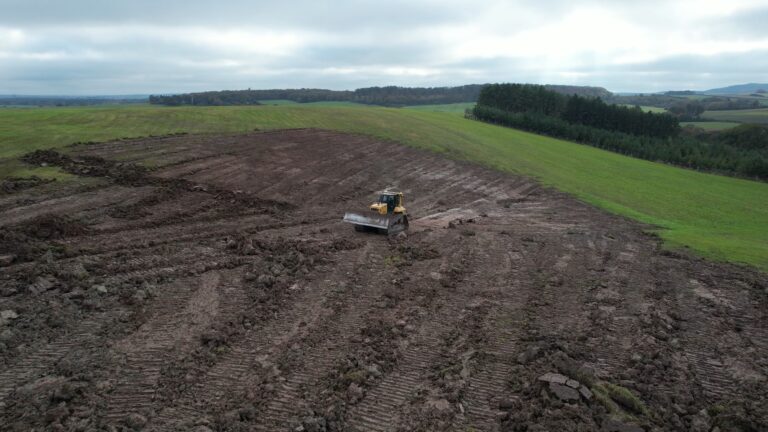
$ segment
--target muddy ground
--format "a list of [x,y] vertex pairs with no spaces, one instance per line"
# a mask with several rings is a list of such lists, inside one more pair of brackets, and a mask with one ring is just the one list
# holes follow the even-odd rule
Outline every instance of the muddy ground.
[[[749,269],[705,261],[685,253],[664,251],[646,226],[605,213],[565,195],[540,187],[536,182],[370,138],[315,130],[293,130],[233,136],[174,136],[75,146],[63,155],[46,150],[26,156],[28,164],[56,166],[78,175],[79,181],[62,183],[15,179],[0,191],[0,420],[3,430],[387,431],[686,430],[768,430],[768,276]],[[404,190],[412,229],[397,238],[358,232],[340,221],[345,210],[363,210],[378,190],[391,186]]]

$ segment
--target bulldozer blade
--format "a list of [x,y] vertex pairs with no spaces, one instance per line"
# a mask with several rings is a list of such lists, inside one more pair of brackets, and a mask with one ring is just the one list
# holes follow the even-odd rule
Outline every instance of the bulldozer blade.
[[364,215],[356,213],[348,212],[344,215],[343,221],[359,226],[376,229],[382,232],[391,233],[399,232],[407,229],[408,225],[407,216],[399,214],[394,215],[390,214],[386,215]]
[[386,230],[389,226],[389,215],[373,215],[367,216],[356,213],[347,212],[344,216],[343,221],[357,225]]

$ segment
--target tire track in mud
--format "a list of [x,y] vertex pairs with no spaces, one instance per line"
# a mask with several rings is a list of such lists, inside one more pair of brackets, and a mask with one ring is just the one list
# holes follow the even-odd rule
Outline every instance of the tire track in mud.
[[[221,414],[224,407],[231,403],[238,407],[242,401],[236,400],[246,391],[260,387],[264,379],[277,373],[281,383],[275,391],[291,392],[290,381],[284,378],[279,370],[285,366],[281,360],[291,350],[293,345],[303,339],[324,313],[324,301],[332,291],[336,281],[324,279],[316,283],[309,283],[305,280],[298,280],[294,286],[301,291],[293,295],[288,305],[278,312],[261,327],[250,331],[225,354],[171,407],[159,415],[154,426],[156,430],[175,430],[177,426],[174,421],[183,416],[197,417],[201,414]],[[267,419],[269,411],[259,415],[259,419]],[[326,276],[320,273],[315,276],[321,279]],[[349,262],[342,254],[341,261]],[[273,409],[279,410],[278,404]],[[313,369],[318,366],[312,363]]]
[[[684,355],[693,373],[693,379],[702,389],[705,397],[711,401],[728,400],[738,395],[748,379],[744,375],[762,375],[762,382],[766,380],[766,370],[758,365],[740,365],[748,369],[737,372],[734,365],[728,365],[729,360],[739,362],[742,352],[757,347],[765,347],[768,334],[768,329],[758,327],[751,324],[759,320],[745,318],[751,316],[759,316],[762,312],[755,309],[751,298],[740,298],[692,276],[684,283],[687,289],[678,298],[678,306],[686,317],[687,324],[684,328],[683,347]],[[717,350],[707,349],[707,342],[717,341]],[[707,322],[711,324],[706,326],[701,324]],[[714,321],[717,325],[711,325]]]
[[476,364],[471,367],[466,388],[461,399],[466,408],[462,423],[471,428],[486,431],[498,429],[499,400],[506,391],[507,382],[512,372],[516,357],[521,351],[521,338],[523,331],[522,311],[530,296],[516,278],[518,262],[499,239],[489,238],[486,242],[491,248],[485,248],[486,260],[491,263],[496,263],[493,267],[498,269],[496,277],[491,282],[487,295],[490,309],[485,318],[482,332],[487,339],[484,344],[476,348],[480,356]]
[[[522,333],[521,310],[526,303],[527,293],[521,290],[516,280],[518,261],[523,257],[519,252],[508,250],[503,236],[492,230],[487,233],[476,233],[478,254],[476,260],[493,269],[493,273],[473,274],[467,278],[474,283],[468,283],[466,306],[461,312],[461,321],[442,343],[440,361],[432,367],[432,382],[426,387],[429,397],[411,409],[411,413],[400,421],[399,430],[473,430],[491,431],[498,429],[498,403],[505,391],[515,358],[520,349],[519,339]],[[493,224],[492,220],[482,219],[483,223]]]
[[106,400],[107,407],[104,417],[108,422],[124,419],[130,414],[151,411],[161,369],[165,364],[181,354],[185,348],[190,346],[193,339],[205,329],[217,314],[221,297],[230,298],[238,291],[231,283],[221,283],[222,276],[217,272],[210,272],[201,276],[196,289],[186,280],[177,281],[160,302],[154,305],[153,317],[134,333],[116,344],[113,349],[125,357],[125,368],[119,371],[120,375],[116,387]]
[[[604,335],[624,335],[623,340],[615,339],[611,342],[601,338],[594,342],[591,350],[594,356],[593,365],[596,375],[602,378],[610,379],[627,369],[631,350],[639,348],[643,343],[640,336],[634,339],[633,346],[626,346],[630,336],[637,333],[638,325],[638,316],[643,312],[636,309],[647,302],[645,293],[651,291],[646,287],[638,287],[633,281],[637,279],[630,269],[630,265],[638,261],[636,245],[628,244],[621,240],[603,237],[596,240],[588,239],[588,248],[597,257],[602,257],[602,261],[594,258],[587,260],[587,265],[596,267],[601,270],[594,280],[589,281],[593,286],[588,287],[591,291],[591,317],[596,328]],[[590,243],[596,248],[589,248]],[[623,344],[620,348],[616,344]]]
[[431,375],[434,365],[439,362],[443,342],[447,334],[459,324],[461,315],[467,304],[466,294],[462,294],[469,275],[465,274],[456,274],[456,263],[464,263],[462,273],[466,272],[473,260],[472,249],[462,242],[455,242],[451,255],[444,258],[439,270],[440,278],[453,278],[460,277],[460,281],[450,281],[449,285],[437,288],[437,297],[431,301],[437,306],[427,314],[419,329],[415,340],[400,350],[399,359],[394,369],[383,377],[376,385],[367,392],[361,402],[352,407],[346,416],[345,423],[351,431],[389,431],[407,407],[409,400],[415,396],[418,389],[431,386]]
[[323,303],[334,303],[323,315],[316,317],[314,328],[308,329],[309,334],[304,335],[304,342],[311,340],[319,342],[312,345],[301,353],[300,364],[293,366],[288,372],[283,381],[277,384],[273,395],[265,404],[254,427],[255,430],[272,431],[288,427],[288,422],[310,406],[305,397],[305,389],[313,385],[327,374],[338,360],[348,352],[340,345],[363,325],[368,313],[381,293],[383,284],[359,285],[362,272],[370,270],[371,259],[384,258],[372,254],[374,247],[382,247],[381,242],[374,238],[366,243],[356,260],[347,260],[348,265],[342,265],[340,273],[348,275],[345,289],[328,295]]
[[74,349],[93,346],[99,339],[98,333],[105,324],[106,314],[99,314],[80,324],[70,333],[60,337],[54,341],[44,345],[25,357],[16,361],[14,365],[7,368],[0,373],[0,403],[7,398],[20,386],[43,375],[51,369],[59,359],[63,358],[67,353]]

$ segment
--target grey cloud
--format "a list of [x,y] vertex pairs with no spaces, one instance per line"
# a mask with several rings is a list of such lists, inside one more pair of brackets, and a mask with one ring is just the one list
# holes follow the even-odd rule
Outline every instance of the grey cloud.
[[234,0],[224,1],[156,0],[111,1],[95,0],[0,0],[0,25],[30,27],[60,25],[64,23],[84,25],[115,24],[145,24],[169,26],[190,25],[203,25],[223,28],[243,26],[282,27],[302,28],[309,27],[343,32],[348,29],[391,28],[460,21],[468,18],[448,2],[434,0],[419,2],[405,0],[383,1],[364,1],[356,0],[334,1],[329,0],[275,1]]
[[[662,41],[672,22],[680,23],[680,17],[668,17],[658,22],[641,21],[640,17],[663,16],[664,0],[626,4],[604,0],[575,3],[562,0],[548,0],[511,2],[493,0],[480,4],[449,0],[377,2],[348,0],[340,2],[323,1],[261,2],[239,0],[217,3],[186,0],[111,2],[99,0],[0,0],[0,31],[19,28],[24,36],[17,42],[0,40],[0,93],[65,93],[69,94],[166,92],[269,87],[320,87],[343,89],[374,85],[453,85],[501,81],[597,85],[616,91],[648,91],[689,88],[702,89],[740,82],[768,80],[768,52],[728,53],[709,56],[675,56],[640,64],[616,65],[595,46],[579,54],[579,64],[548,64],[538,59],[499,55],[489,58],[473,58],[472,51],[457,57],[453,51],[456,41],[471,40],[476,36],[507,37],[558,19],[571,11],[608,9],[620,15],[634,17]],[[739,51],[738,38],[746,35],[765,36],[759,24],[767,19],[765,8],[708,22],[690,23],[695,32],[710,32],[733,44],[733,51]],[[211,45],[192,38],[200,31],[216,34],[230,30],[254,32],[270,31],[299,38],[299,42],[266,54],[247,46],[228,46],[227,39]]]
[[768,37],[768,7],[765,7],[746,11],[724,18],[713,19],[702,26],[702,31],[724,36],[733,36],[749,38],[764,38]]

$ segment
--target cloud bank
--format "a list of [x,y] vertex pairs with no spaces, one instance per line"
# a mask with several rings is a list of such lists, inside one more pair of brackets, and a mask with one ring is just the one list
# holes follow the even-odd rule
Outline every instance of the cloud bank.
[[146,0],[104,2],[100,0],[0,0],[0,94],[105,94],[166,93],[223,89],[318,87],[344,90],[375,85],[435,86],[490,82],[529,82],[603,86],[613,91],[655,91],[673,89],[703,89],[744,82],[768,82],[768,5],[763,1],[737,0],[651,0],[643,2],[599,1],[568,2],[559,0],[462,2],[453,0],[393,1],[285,1],[281,2]]

